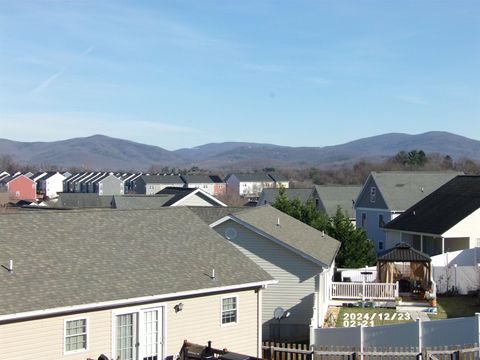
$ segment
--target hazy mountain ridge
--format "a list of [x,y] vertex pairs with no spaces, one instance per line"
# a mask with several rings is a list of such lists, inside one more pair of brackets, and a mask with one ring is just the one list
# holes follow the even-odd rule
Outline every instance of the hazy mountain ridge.
[[366,159],[377,160],[391,156],[402,150],[422,149],[427,153],[438,153],[452,156],[455,160],[464,157],[480,160],[480,141],[445,132],[429,132],[424,134],[414,135],[391,133],[356,140],[340,145],[320,147],[293,147],[245,142],[232,142],[205,144],[194,148],[187,148],[171,151],[159,147],[101,135],[50,142],[19,142],[0,138],[0,155],[11,155],[14,161],[21,164],[48,165],[55,165],[62,168],[83,167],[96,170],[103,169],[147,170],[151,166],[189,167],[194,166],[209,169],[245,170],[264,167],[315,166],[358,161]]

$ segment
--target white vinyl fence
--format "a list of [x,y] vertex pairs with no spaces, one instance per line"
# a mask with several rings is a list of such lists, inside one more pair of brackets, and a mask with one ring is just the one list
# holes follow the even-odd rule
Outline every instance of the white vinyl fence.
[[317,347],[326,346],[348,346],[358,348],[361,352],[364,348],[381,347],[410,347],[420,349],[441,346],[459,346],[469,344],[476,344],[480,343],[480,312],[476,316],[470,317],[431,321],[420,321],[398,324],[370,327],[332,328],[318,328],[313,331],[313,338],[310,343]]

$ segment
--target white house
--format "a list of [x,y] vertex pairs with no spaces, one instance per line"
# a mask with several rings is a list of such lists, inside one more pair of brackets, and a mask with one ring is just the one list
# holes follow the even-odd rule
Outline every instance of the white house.
[[237,173],[235,174],[229,174],[225,179],[227,190],[227,194],[238,195],[242,197],[253,198],[258,198],[264,188],[275,188],[275,182],[268,174],[264,173],[257,173],[245,174]]
[[51,199],[57,197],[59,192],[63,192],[63,183],[66,177],[58,172],[49,172],[37,182],[37,187],[40,191],[43,194],[47,197]]
[[411,244],[416,249],[431,255],[441,254],[447,252],[471,248],[480,246],[480,176],[458,176],[453,179],[411,207],[402,214],[385,226],[387,248],[393,247],[397,243],[401,241]]

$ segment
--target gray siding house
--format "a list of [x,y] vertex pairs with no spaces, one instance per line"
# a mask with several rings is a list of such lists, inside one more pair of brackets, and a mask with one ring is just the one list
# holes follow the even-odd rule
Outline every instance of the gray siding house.
[[385,249],[385,243],[386,237],[384,226],[407,209],[430,194],[441,186],[462,173],[456,172],[401,172],[394,171],[390,172],[372,172],[368,177],[355,203],[356,219],[356,226],[365,230],[369,239],[373,240],[377,253]]
[[134,193],[139,194],[152,195],[156,194],[160,191],[167,187],[184,187],[185,183],[179,175],[142,175],[133,181],[133,187],[132,189]]

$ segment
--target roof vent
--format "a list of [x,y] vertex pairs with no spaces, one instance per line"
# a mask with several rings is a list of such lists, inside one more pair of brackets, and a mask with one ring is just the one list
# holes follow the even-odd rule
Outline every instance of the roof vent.
[[421,187],[421,192],[424,192],[424,187]]
[[278,216],[277,220],[277,224],[275,225],[280,226],[280,219]]

